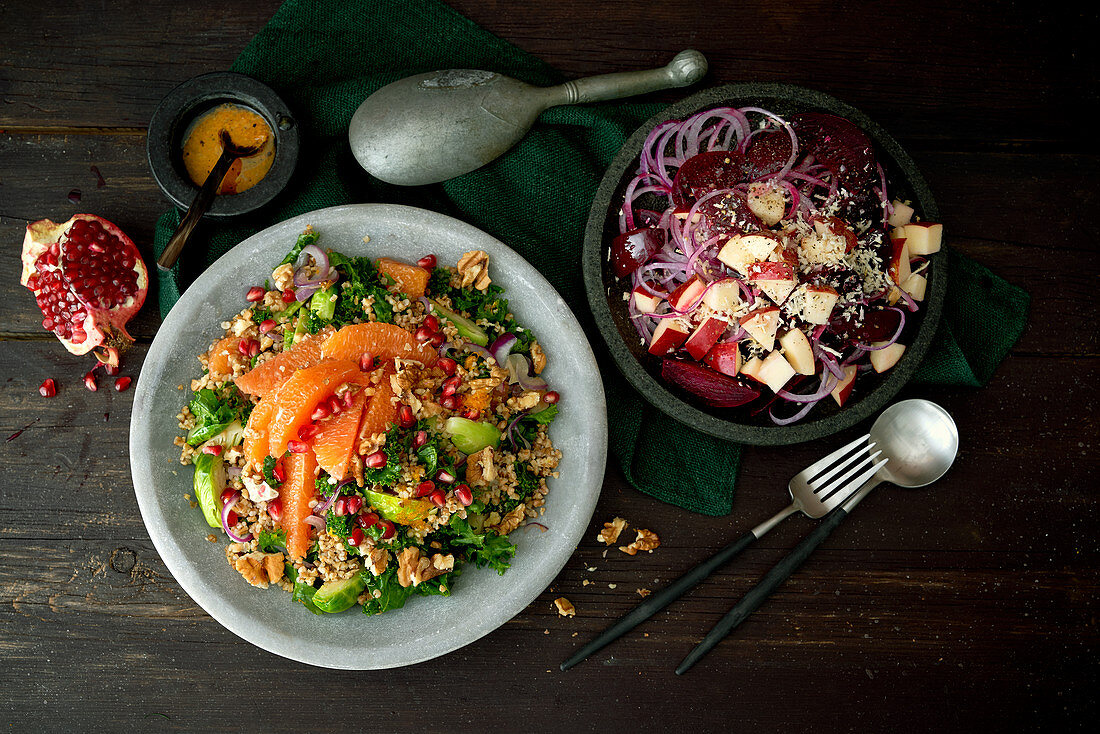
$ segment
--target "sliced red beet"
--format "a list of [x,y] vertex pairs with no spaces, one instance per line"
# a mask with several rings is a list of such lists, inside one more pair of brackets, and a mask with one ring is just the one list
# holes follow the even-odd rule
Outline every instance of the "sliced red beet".
[[846,119],[825,113],[799,113],[787,119],[795,131],[800,144],[800,156],[812,155],[816,161],[830,168],[847,194],[841,197],[841,215],[846,219],[860,218],[869,214],[879,204],[872,190],[879,182],[872,144],[866,133]]
[[704,202],[696,212],[703,216],[697,227],[697,241],[701,242],[720,234],[742,234],[763,229],[763,224],[749,208],[745,197],[735,192],[722,196],[717,196]]
[[716,407],[736,407],[752,401],[761,395],[759,391],[742,383],[738,380],[696,363],[666,358],[662,362],[661,374],[663,379],[701,398],[709,405]]
[[623,233],[614,238],[611,247],[611,263],[616,276],[622,278],[632,273],[649,259],[663,244],[662,235],[658,230],[648,227],[644,227]]
[[889,339],[897,330],[900,320],[900,315],[897,311],[884,309],[871,309],[865,315],[861,324],[856,317],[847,314],[843,314],[832,321],[829,326],[829,330],[838,335],[844,340],[860,342],[866,344],[877,341],[883,341]]
[[744,180],[741,154],[734,151],[712,151],[698,154],[690,158],[680,166],[673,182],[672,191],[673,203],[680,208],[690,208],[696,201],[712,191],[729,188]]
[[792,151],[792,144],[789,134],[784,130],[759,133],[752,138],[745,152],[744,161],[744,169],[748,179],[753,180],[776,173],[781,170],[790,158]]

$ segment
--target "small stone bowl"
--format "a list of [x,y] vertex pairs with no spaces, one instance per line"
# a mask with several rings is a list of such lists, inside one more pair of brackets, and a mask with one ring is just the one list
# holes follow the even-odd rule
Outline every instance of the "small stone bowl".
[[229,72],[216,72],[195,77],[179,85],[164,98],[154,112],[150,122],[147,140],[147,156],[153,176],[161,190],[179,208],[188,209],[199,189],[187,174],[182,161],[183,136],[193,120],[214,106],[226,103],[236,104],[250,109],[264,118],[275,136],[275,158],[267,175],[256,185],[240,193],[218,196],[205,216],[217,220],[250,212],[268,203],[285,188],[291,177],[296,164],[300,144],[297,123],[282,100],[271,88],[246,75]]

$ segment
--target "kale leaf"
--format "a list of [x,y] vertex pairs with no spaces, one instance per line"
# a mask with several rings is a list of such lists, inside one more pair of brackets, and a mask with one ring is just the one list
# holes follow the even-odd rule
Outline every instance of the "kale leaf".
[[257,541],[259,550],[266,553],[270,553],[286,549],[286,530],[276,529],[278,530],[261,530],[258,536]]
[[302,583],[297,581],[297,571],[292,563],[286,562],[284,568],[285,575],[293,583],[292,596],[292,600],[300,602],[312,613],[318,615],[325,614],[311,601],[318,590],[310,584]]
[[436,532],[450,548],[465,560],[473,563],[479,568],[487,565],[496,570],[502,576],[509,567],[516,548],[506,536],[502,536],[492,529],[481,533],[475,532],[468,521],[453,514],[449,523]]
[[216,390],[207,388],[196,391],[188,407],[195,418],[196,424],[188,433],[187,441],[189,445],[196,446],[219,434],[234,421],[239,421],[242,425],[246,423],[253,407],[251,402],[231,383],[227,383]]
[[281,485],[274,473],[277,461],[274,457],[269,455],[264,458],[262,469],[262,473],[265,481],[270,487],[275,488]]
[[319,237],[318,233],[311,230],[302,233],[298,238],[294,246],[280,264],[292,264],[297,260],[303,248],[311,244],[315,244]]

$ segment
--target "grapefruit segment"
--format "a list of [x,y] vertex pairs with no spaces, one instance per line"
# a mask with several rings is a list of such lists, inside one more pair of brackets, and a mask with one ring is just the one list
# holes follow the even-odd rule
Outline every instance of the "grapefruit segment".
[[215,343],[211,348],[208,354],[208,368],[211,373],[222,374],[232,374],[233,368],[231,360],[232,356],[238,353],[238,349],[241,339],[235,336],[228,336]]
[[242,392],[263,397],[269,395],[280,387],[299,369],[316,365],[322,361],[322,346],[333,332],[332,328],[326,328],[313,335],[303,335],[292,348],[277,355],[273,358],[258,365],[253,369],[235,379],[235,383]]
[[311,450],[303,453],[289,455],[285,461],[287,477],[280,490],[282,502],[281,526],[287,535],[287,550],[292,560],[301,560],[309,550],[311,526],[303,521],[312,513],[309,503],[316,495],[315,480],[316,459]]
[[398,358],[421,361],[425,366],[433,366],[438,358],[436,350],[428,343],[417,342],[412,334],[398,325],[376,322],[348,325],[338,330],[324,342],[321,353],[323,359],[337,359],[358,361],[364,353],[368,352],[384,360]]
[[318,423],[319,430],[313,441],[313,449],[320,467],[333,477],[340,481],[346,478],[349,463],[356,440],[366,401],[365,391],[359,390],[353,395],[350,407],[335,415]]
[[253,408],[246,426],[243,444],[243,450],[247,465],[261,468],[265,458],[268,454],[268,425],[275,409],[277,397],[273,395],[263,399]]
[[376,260],[376,265],[380,273],[391,277],[396,283],[396,288],[407,295],[411,299],[417,299],[424,296],[430,275],[429,271],[418,266],[408,264],[392,259],[384,257]]
[[362,379],[356,363],[346,360],[335,360],[297,370],[278,390],[275,412],[269,423],[268,440],[268,453],[273,456],[281,456],[287,449],[288,441],[297,439],[299,429],[311,421],[311,413],[320,401],[332,395],[338,387],[354,379]]
[[373,435],[386,432],[392,423],[396,420],[398,407],[393,402],[394,393],[390,381],[390,375],[394,373],[392,365],[386,365],[383,369],[382,379],[375,388],[375,394],[371,397],[363,416],[359,431],[359,442],[365,441]]

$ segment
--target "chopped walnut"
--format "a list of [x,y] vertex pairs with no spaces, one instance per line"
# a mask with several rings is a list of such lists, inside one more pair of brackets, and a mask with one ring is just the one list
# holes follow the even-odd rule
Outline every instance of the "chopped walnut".
[[536,391],[527,391],[517,397],[512,398],[507,401],[508,406],[521,411],[529,410],[537,406],[542,401],[542,394]]
[[660,545],[659,537],[652,531],[645,529],[638,529],[636,541],[627,546],[620,546],[619,549],[625,553],[632,556],[639,551],[646,551],[651,552]]
[[609,546],[616,543],[622,531],[627,527],[628,523],[623,518],[615,517],[612,521],[605,523],[598,535],[597,540],[602,542]]
[[497,478],[497,474],[494,462],[493,450],[491,446],[487,446],[480,451],[467,457],[466,478],[467,483],[477,486],[487,485]]
[[294,268],[292,264],[288,263],[277,266],[272,272],[272,279],[277,289],[281,291],[284,291],[293,284],[293,278]]
[[366,560],[366,566],[374,576],[379,576],[386,570],[390,556],[389,551],[383,548],[374,548],[368,554]]
[[644,588],[639,588],[635,591],[640,597],[644,598],[648,596],[652,593],[650,589]]
[[530,352],[535,374],[540,374],[545,368],[547,363],[547,359],[545,354],[537,340],[533,340],[530,346]]
[[502,535],[507,535],[516,529],[526,518],[525,506],[521,504],[515,508],[504,517],[497,528],[498,533]]
[[457,267],[461,280],[461,287],[465,288],[473,285],[477,290],[486,291],[491,282],[488,272],[488,254],[483,251],[476,250],[465,253],[457,263]]
[[436,554],[430,558],[422,557],[419,548],[415,546],[411,546],[402,550],[398,555],[398,582],[403,587],[414,586],[441,575],[453,569],[454,565],[454,556],[449,554],[445,556],[441,554]]
[[554,604],[560,616],[569,617],[574,617],[576,613],[574,605],[567,599],[563,597],[561,597],[554,600]]
[[433,568],[441,574],[448,572],[454,569],[454,558],[453,554],[449,554],[445,555],[441,554],[434,554],[431,559]]
[[267,588],[269,583],[276,583],[282,578],[284,570],[284,562],[282,553],[269,554],[258,552],[251,552],[236,559],[234,567],[251,585],[262,588]]
[[420,557],[419,549],[415,546],[410,546],[403,549],[397,554],[398,568],[397,575],[399,583],[402,587],[409,587],[412,583],[412,575],[415,571]]

